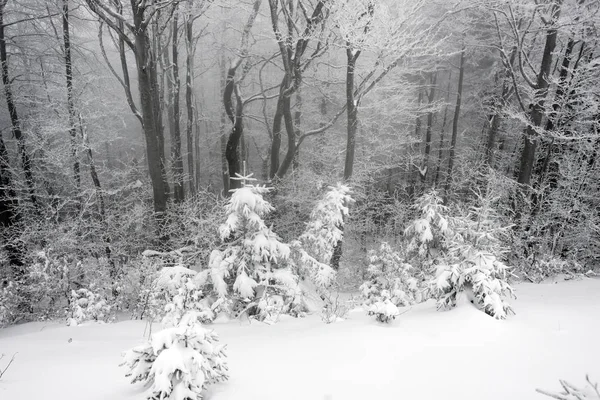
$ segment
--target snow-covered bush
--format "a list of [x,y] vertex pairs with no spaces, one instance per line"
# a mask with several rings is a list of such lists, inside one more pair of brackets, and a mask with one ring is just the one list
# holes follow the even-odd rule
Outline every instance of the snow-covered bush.
[[472,207],[466,216],[452,219],[452,229],[456,233],[447,244],[448,248],[445,257],[439,259],[435,277],[431,281],[433,290],[438,300],[438,307],[447,309],[455,306],[458,294],[466,289],[472,289],[474,302],[489,315],[501,320],[513,311],[504,298],[508,296],[513,296],[513,291],[507,280],[509,275],[508,266],[501,260],[505,250],[500,239],[509,228],[499,226],[499,218],[489,204],[484,201],[482,207]]
[[377,301],[375,301],[367,307],[368,315],[375,316],[376,320],[383,323],[388,323],[392,320],[396,318],[400,313],[398,308],[390,299],[390,294],[387,290],[383,290],[380,294]]
[[411,275],[412,266],[406,263],[401,255],[390,247],[388,243],[383,242],[378,251],[372,250],[369,253],[369,258],[370,264],[368,268],[369,280],[361,285],[360,290],[367,306],[369,310],[376,304],[380,305],[387,300],[395,306],[406,306],[411,305],[420,300],[420,294],[418,284],[418,280]]
[[70,304],[70,317],[68,321],[68,325],[74,326],[87,321],[99,321],[108,322],[112,317],[112,307],[108,302],[105,297],[86,288],[71,291]]
[[[196,281],[202,288],[220,298],[227,298],[233,300],[232,308],[240,312],[247,312],[261,319],[274,314],[274,308],[280,308],[279,312],[286,312],[297,299],[297,279],[290,256],[291,251],[288,245],[280,241],[278,236],[266,225],[263,218],[274,209],[262,196],[270,191],[266,187],[247,185],[234,191],[226,207],[227,220],[219,227],[220,236],[223,243],[220,249],[213,250],[210,256],[208,268],[200,272]],[[283,301],[278,302],[280,296]]]
[[153,334],[149,342],[133,348],[125,353],[122,365],[129,369],[126,375],[130,377],[132,384],[139,381],[149,386],[147,399],[192,400],[203,399],[202,390],[207,388],[211,384],[228,379],[226,356],[224,350],[225,346],[218,344],[218,335],[213,331],[207,329],[200,324],[201,315],[194,311],[189,311],[181,318],[176,326],[168,328]]
[[588,375],[586,377],[587,385],[584,387],[577,387],[564,380],[559,381],[563,389],[563,392],[557,393],[545,391],[546,390],[536,389],[536,391],[547,396],[560,400],[600,400],[600,389],[598,383],[592,383]]
[[18,290],[18,284],[13,281],[9,281],[4,284],[0,283],[0,328],[11,324],[15,322],[19,319],[19,308],[23,301]]

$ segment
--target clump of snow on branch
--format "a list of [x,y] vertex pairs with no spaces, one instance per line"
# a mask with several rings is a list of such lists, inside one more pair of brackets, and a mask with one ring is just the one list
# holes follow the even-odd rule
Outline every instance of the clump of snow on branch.
[[[278,314],[292,307],[297,300],[297,279],[290,256],[291,251],[288,245],[280,241],[279,237],[266,225],[263,218],[274,209],[263,197],[270,189],[262,186],[254,185],[247,185],[234,191],[226,207],[227,220],[218,228],[223,244],[220,249],[213,250],[210,256],[208,268],[198,274],[196,281],[200,286],[208,289],[220,299],[228,298],[234,301],[233,307],[256,315],[261,319],[276,319]],[[250,177],[243,177],[245,181],[251,180]]]
[[202,317],[199,312],[189,311],[179,320],[177,325],[153,334],[149,342],[135,347],[125,353],[122,365],[129,369],[126,376],[131,377],[131,383],[142,382],[148,386],[147,398],[151,400],[158,399],[180,400],[203,399],[202,391],[211,384],[228,379],[226,357],[223,345],[218,344],[218,336],[214,331],[206,329],[199,321]]
[[108,302],[105,297],[86,288],[79,288],[81,289],[71,291],[70,304],[70,317],[68,321],[68,325],[74,326],[87,321],[93,321],[106,322],[112,318],[112,307]]
[[369,280],[361,285],[360,290],[370,315],[378,315],[377,319],[380,320],[379,314],[383,311],[387,310],[391,312],[391,316],[397,315],[393,307],[404,306],[408,306],[416,303],[420,298],[418,283],[417,279],[411,276],[412,266],[406,263],[398,252],[394,251],[388,243],[383,242],[378,250],[373,250],[369,251],[369,258],[370,264],[368,268]]

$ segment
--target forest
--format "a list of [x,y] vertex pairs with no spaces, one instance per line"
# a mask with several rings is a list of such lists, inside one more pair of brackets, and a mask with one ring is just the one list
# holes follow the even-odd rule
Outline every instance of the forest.
[[[0,101],[0,399],[80,399],[88,384],[64,390],[55,379],[44,384],[51,395],[20,388],[29,368],[59,356],[66,367],[88,362],[64,345],[81,341],[98,352],[99,336],[115,337],[109,367],[95,366],[89,382],[126,382],[117,390],[82,396],[91,399],[263,399],[440,397],[490,399],[550,397],[566,400],[600,399],[598,364],[600,321],[600,119],[600,2],[596,0],[0,0],[0,58],[3,90]],[[481,395],[492,375],[479,370],[481,390],[462,392],[440,370],[434,373],[450,392],[390,387],[377,393],[342,383],[329,387],[324,378],[363,380],[362,373],[342,370],[358,362],[346,353],[368,341],[381,341],[365,361],[388,366],[387,345],[412,340],[423,348],[440,346],[441,356],[427,350],[418,365],[473,352],[465,363],[478,364],[475,348],[484,335],[497,344],[487,356],[503,358],[491,368],[502,377],[513,363],[503,353],[517,354],[522,340],[534,344],[530,358],[542,362],[545,347],[557,348],[557,358],[538,371],[539,380],[528,382],[513,369],[520,391]],[[293,394],[282,384],[261,393],[268,381],[249,373],[262,348],[271,348],[257,369],[295,368],[296,378],[320,381]],[[300,350],[285,336],[292,331],[312,354],[310,362]],[[24,334],[38,331],[52,325],[47,337],[40,331],[29,354]],[[542,329],[556,325],[572,336],[556,337]],[[371,386],[393,377],[368,371]],[[246,339],[258,349],[255,356],[240,351]],[[316,372],[315,357],[337,371]],[[146,391],[133,392],[128,383],[143,382]],[[405,378],[418,373],[393,363]],[[45,359],[45,341],[59,352]],[[439,329],[450,329],[447,338],[429,336]],[[276,358],[276,353],[290,354],[286,362]]]

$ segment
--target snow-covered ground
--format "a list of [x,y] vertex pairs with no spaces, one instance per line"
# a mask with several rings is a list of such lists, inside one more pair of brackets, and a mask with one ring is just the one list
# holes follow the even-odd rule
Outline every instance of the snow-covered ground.
[[[411,309],[390,325],[379,324],[359,311],[352,312],[346,321],[325,325],[317,315],[301,319],[286,318],[271,327],[259,322],[233,321],[214,325],[223,342],[227,343],[231,377],[229,381],[212,387],[207,395],[210,400],[344,400],[429,399],[518,400],[547,398],[535,392],[535,387],[559,391],[559,378],[583,385],[586,372],[594,381],[600,381],[600,278],[557,283],[517,285],[517,300],[511,301],[517,314],[504,321],[493,320],[467,303],[450,312],[437,312],[431,301]],[[0,370],[13,353],[18,353],[13,364],[0,381],[0,400],[143,400],[142,387],[130,384],[119,366],[122,351],[142,342],[146,324],[139,321],[124,321],[114,324],[67,327],[58,323],[31,323],[0,330],[0,352],[8,355],[0,363]]]

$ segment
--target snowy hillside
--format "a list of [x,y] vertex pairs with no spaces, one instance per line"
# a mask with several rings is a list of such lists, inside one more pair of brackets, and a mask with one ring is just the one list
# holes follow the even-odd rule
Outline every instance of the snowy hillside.
[[[554,284],[522,284],[517,286],[516,315],[504,321],[494,320],[464,301],[457,309],[447,312],[437,312],[432,301],[414,307],[390,324],[377,323],[360,310],[353,310],[346,321],[326,325],[315,315],[300,319],[285,317],[276,325],[238,320],[213,324],[222,342],[227,344],[230,373],[230,381],[212,386],[206,398],[213,400],[258,399],[262,400],[353,399],[410,399],[513,400],[545,398],[534,390],[538,388],[559,391],[558,378],[582,385],[587,372],[594,381],[600,379],[600,279],[588,279]],[[0,330],[0,353],[17,354],[14,362],[0,381],[0,400],[44,399],[49,400],[142,400],[142,386],[129,384],[123,368],[118,367],[123,351],[143,341],[146,323],[138,321],[123,321],[112,324],[68,327],[55,323],[31,323]],[[0,370],[7,362],[5,357],[0,363]]]

